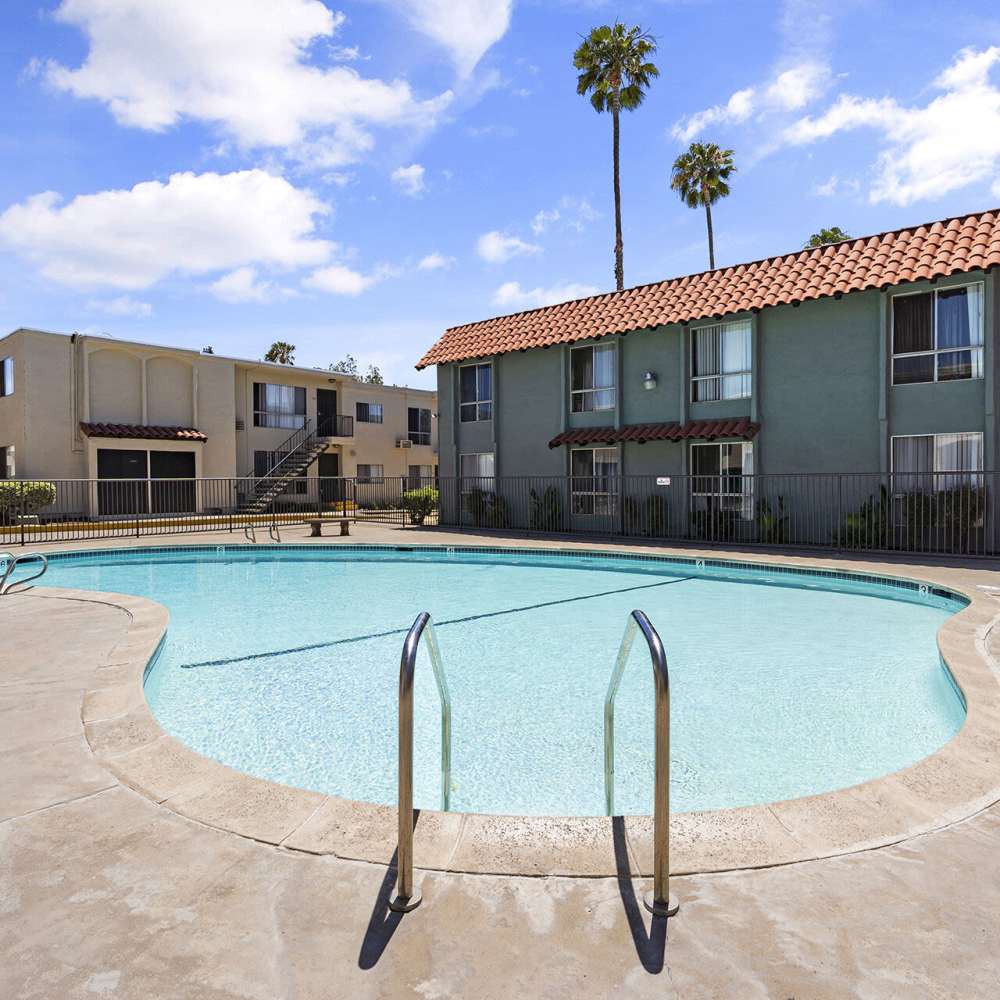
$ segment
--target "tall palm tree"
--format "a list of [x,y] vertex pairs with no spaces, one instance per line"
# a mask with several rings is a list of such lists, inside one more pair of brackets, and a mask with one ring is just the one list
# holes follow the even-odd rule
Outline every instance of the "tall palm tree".
[[649,59],[656,51],[656,40],[639,26],[627,28],[619,21],[612,26],[605,25],[593,28],[574,53],[574,67],[578,70],[577,93],[582,96],[589,94],[591,104],[598,113],[611,111],[613,123],[613,177],[616,233],[615,248],[615,273],[616,287],[620,292],[624,285],[619,152],[620,148],[620,112],[638,109],[652,80],[659,75],[659,70]]
[[294,361],[295,345],[282,341],[278,341],[273,343],[264,356],[264,361],[273,362],[284,365],[291,365]]
[[730,194],[728,179],[736,170],[733,160],[733,149],[722,149],[714,143],[692,143],[687,152],[678,156],[673,165],[671,187],[691,209],[704,205],[706,213],[710,269],[715,269],[714,240],[711,205]]

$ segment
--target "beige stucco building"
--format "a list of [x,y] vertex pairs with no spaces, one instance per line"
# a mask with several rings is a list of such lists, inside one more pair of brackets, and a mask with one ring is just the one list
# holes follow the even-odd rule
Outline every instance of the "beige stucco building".
[[364,383],[342,373],[221,356],[109,338],[18,329],[0,341],[0,477],[27,479],[142,479],[259,477],[266,474],[290,437],[312,436],[307,465],[298,475],[355,478],[370,481],[391,477],[426,478],[437,473],[436,393],[422,389]]

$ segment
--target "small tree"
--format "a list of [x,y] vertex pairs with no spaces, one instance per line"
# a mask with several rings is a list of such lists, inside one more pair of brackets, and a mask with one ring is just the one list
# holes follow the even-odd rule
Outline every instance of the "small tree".
[[384,380],[379,368],[373,365],[369,365],[367,372],[362,381],[371,384],[380,385],[384,385]]
[[353,377],[358,377],[358,365],[356,359],[349,353],[345,358],[329,366],[329,370]]
[[817,233],[812,234],[808,241],[804,245],[804,249],[815,248],[838,242],[852,239],[852,237],[837,226],[828,229],[824,228],[820,229]]
[[264,357],[265,361],[286,365],[293,364],[294,360],[295,345],[282,341],[276,341],[270,347]]

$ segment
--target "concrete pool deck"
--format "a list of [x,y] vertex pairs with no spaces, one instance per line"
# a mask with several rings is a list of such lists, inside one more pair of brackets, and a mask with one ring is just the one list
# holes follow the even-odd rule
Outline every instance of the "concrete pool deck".
[[[976,997],[998,992],[1000,811],[987,794],[1000,769],[988,747],[973,770],[984,791],[978,810],[967,796],[962,819],[940,812],[925,832],[880,849],[857,849],[838,857],[765,869],[677,877],[673,884],[683,909],[669,924],[648,920],[629,874],[648,867],[622,822],[596,821],[607,877],[522,877],[425,871],[423,907],[402,918],[387,912],[395,811],[369,826],[339,832],[375,849],[372,863],[291,849],[285,831],[322,827],[324,799],[250,779],[218,797],[210,771],[190,774],[178,744],[137,724],[128,684],[138,660],[153,650],[165,621],[136,622],[155,605],[135,599],[38,591],[0,600],[0,749],[5,750],[0,806],[0,995],[53,998],[100,995],[124,997],[534,996],[607,995],[623,988],[638,996],[731,997]],[[883,574],[925,578],[966,591],[996,580],[994,565],[934,566],[868,561]],[[503,539],[358,525],[356,541],[497,545]],[[121,782],[109,760],[146,754],[149,784]],[[134,540],[134,544],[216,544],[234,540],[224,533]],[[992,638],[979,621],[966,634],[996,685],[985,647]],[[862,564],[803,555],[779,561],[851,569]],[[152,781],[175,781],[184,776],[165,808]],[[980,595],[980,610],[991,621],[1000,604]],[[782,834],[801,848],[805,833],[788,826]],[[249,815],[272,824],[235,832]],[[66,549],[113,547],[113,542],[62,545]],[[774,555],[739,553],[740,560],[774,560]],[[426,864],[418,825],[416,864]],[[588,540],[581,547],[618,548]]]

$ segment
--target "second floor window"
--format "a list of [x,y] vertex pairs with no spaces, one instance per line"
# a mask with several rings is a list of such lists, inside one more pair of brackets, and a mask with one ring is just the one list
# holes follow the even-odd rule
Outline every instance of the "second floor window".
[[465,365],[460,368],[460,422],[484,421],[492,419],[492,363]]
[[571,408],[573,412],[582,412],[610,410],[615,408],[615,344],[601,344],[587,347],[576,348],[571,351]]
[[692,334],[692,401],[715,401],[750,397],[752,388],[751,325],[749,319],[695,329]]
[[306,419],[306,388],[264,383],[254,383],[253,392],[254,414],[253,423],[255,427],[270,428],[286,428],[293,429],[303,427]]
[[431,445],[431,411],[428,409],[408,407],[408,437],[411,442],[418,445]]
[[359,423],[383,424],[383,405],[378,403],[360,402],[356,402],[356,418]]
[[892,360],[894,385],[983,378],[983,284],[974,285],[894,297],[892,301]]
[[13,395],[14,391],[14,361],[13,357],[7,357],[0,360],[0,396],[6,396]]

